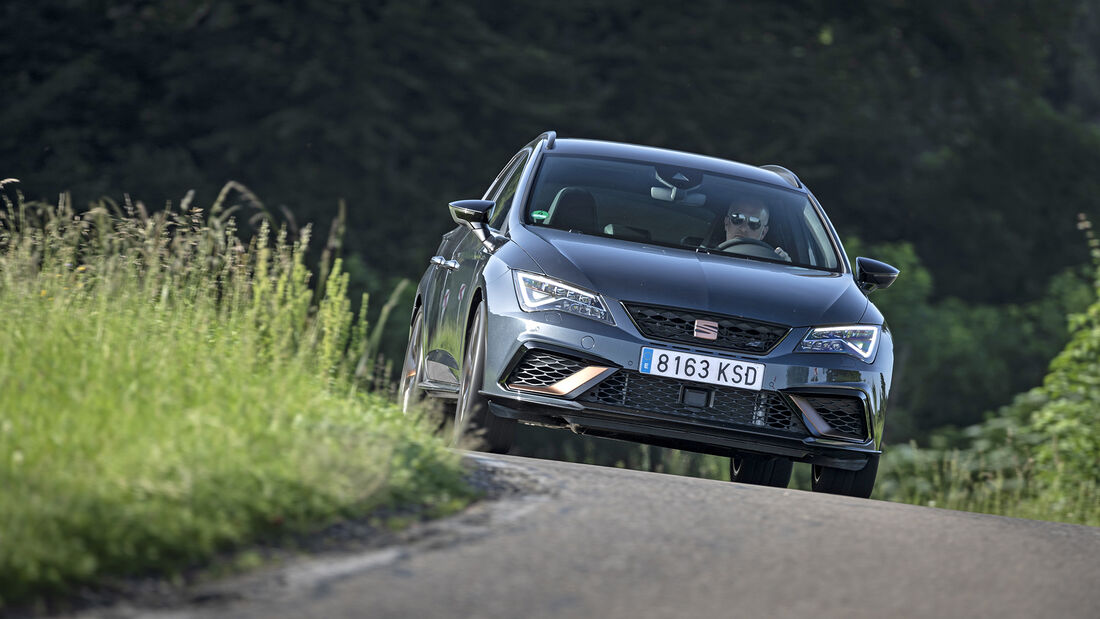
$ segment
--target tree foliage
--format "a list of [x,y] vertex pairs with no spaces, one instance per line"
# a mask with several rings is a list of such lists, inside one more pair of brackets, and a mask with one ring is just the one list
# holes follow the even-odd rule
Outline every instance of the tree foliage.
[[[541,131],[678,148],[757,164],[778,163],[795,170],[814,190],[843,234],[859,236],[905,272],[895,288],[878,295],[898,335],[900,435],[913,436],[944,423],[964,424],[1040,378],[1047,361],[1066,340],[1062,319],[1072,284],[1052,277],[1087,260],[1074,223],[1078,213],[1096,214],[1100,163],[1100,10],[1088,0],[929,3],[901,0],[828,3],[718,2],[641,5],[623,0],[439,2],[434,0],[216,3],[209,0],[43,0],[0,5],[0,74],[5,76],[0,122],[0,178],[16,177],[30,198],[48,198],[71,189],[77,204],[126,192],[156,205],[194,187],[199,201],[211,201],[228,178],[240,181],[300,222],[327,223],[341,198],[348,204],[343,263],[351,292],[388,293],[401,277],[417,278],[442,233],[453,225],[444,208],[449,200],[477,196],[516,149]],[[399,356],[404,329],[391,329],[381,346]]]
[[[899,1],[838,4],[702,1],[685,5],[640,5],[622,0],[588,3],[377,1],[215,3],[205,0],[43,1],[29,6],[10,3],[0,10],[0,62],[7,88],[0,120],[0,171],[23,180],[26,193],[42,197],[70,188],[81,201],[128,191],[156,204],[194,186],[202,199],[232,178],[288,205],[299,220],[327,219],[341,196],[350,203],[348,248],[376,272],[414,276],[438,235],[451,225],[442,207],[452,198],[476,196],[517,147],[547,127],[572,135],[632,141],[791,167],[813,186],[841,227],[872,241],[909,241],[936,276],[935,294],[989,302],[1018,301],[1040,295],[1051,272],[1085,261],[1071,231],[1076,212],[1092,210],[1099,180],[1074,171],[1100,167],[1100,136],[1065,110],[1096,111],[1097,80],[1084,69],[1095,65],[1096,9],[1084,1],[931,4]],[[983,267],[993,257],[1003,268]]]

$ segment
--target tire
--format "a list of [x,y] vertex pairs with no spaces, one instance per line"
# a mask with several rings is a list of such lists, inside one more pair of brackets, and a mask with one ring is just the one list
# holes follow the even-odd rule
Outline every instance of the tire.
[[486,337],[486,314],[483,303],[473,309],[474,318],[467,335],[458,401],[456,407],[455,420],[451,445],[457,447],[495,453],[506,453],[511,447],[514,439],[516,420],[497,417],[489,411],[488,399],[479,393],[484,377]]
[[793,463],[789,458],[768,456],[746,453],[737,453],[730,457],[730,473],[731,481],[741,483],[787,488],[792,475]]
[[876,480],[879,461],[879,454],[869,456],[865,467],[858,471],[851,471],[813,465],[812,470],[811,486],[813,491],[864,498],[869,498],[872,492]]
[[422,346],[421,335],[423,319],[422,312],[418,309],[412,321],[409,340],[406,351],[399,385],[398,400],[403,412],[407,415],[414,410],[424,397],[424,393],[418,386],[422,365]]

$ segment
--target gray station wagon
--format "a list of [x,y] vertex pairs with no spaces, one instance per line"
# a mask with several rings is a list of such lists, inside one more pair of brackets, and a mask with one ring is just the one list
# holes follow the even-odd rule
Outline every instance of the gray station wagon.
[[790,170],[774,165],[756,166],[670,150],[590,140],[560,139],[548,131],[522,148],[500,172],[482,199],[454,201],[449,208],[457,227],[445,235],[417,289],[400,391],[406,411],[425,395],[454,401],[454,443],[500,453],[509,450],[517,422],[556,427],[582,433],[730,457],[733,481],[786,487],[795,461],[811,463],[813,490],[868,497],[875,483],[893,362],[891,333],[867,294],[892,284],[899,271],[869,258],[856,258],[854,274],[838,237],[817,199]]

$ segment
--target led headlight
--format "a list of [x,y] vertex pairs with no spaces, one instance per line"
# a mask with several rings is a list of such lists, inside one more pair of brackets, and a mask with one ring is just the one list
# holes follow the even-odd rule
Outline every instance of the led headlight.
[[545,276],[519,271],[513,271],[517,294],[521,308],[529,312],[553,310],[565,312],[608,323],[615,324],[613,319],[605,303],[600,295]]
[[849,325],[830,327],[814,328],[803,339],[797,348],[797,352],[827,352],[846,353],[864,361],[870,362],[874,355],[879,337],[879,327],[864,325]]

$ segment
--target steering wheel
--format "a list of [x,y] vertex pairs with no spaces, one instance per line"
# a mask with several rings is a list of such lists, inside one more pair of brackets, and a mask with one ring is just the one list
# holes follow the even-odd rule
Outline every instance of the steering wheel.
[[763,247],[773,252],[775,248],[766,242],[761,240],[743,237],[734,237],[723,242],[718,245],[718,249],[726,250],[729,248],[739,245],[755,245]]

